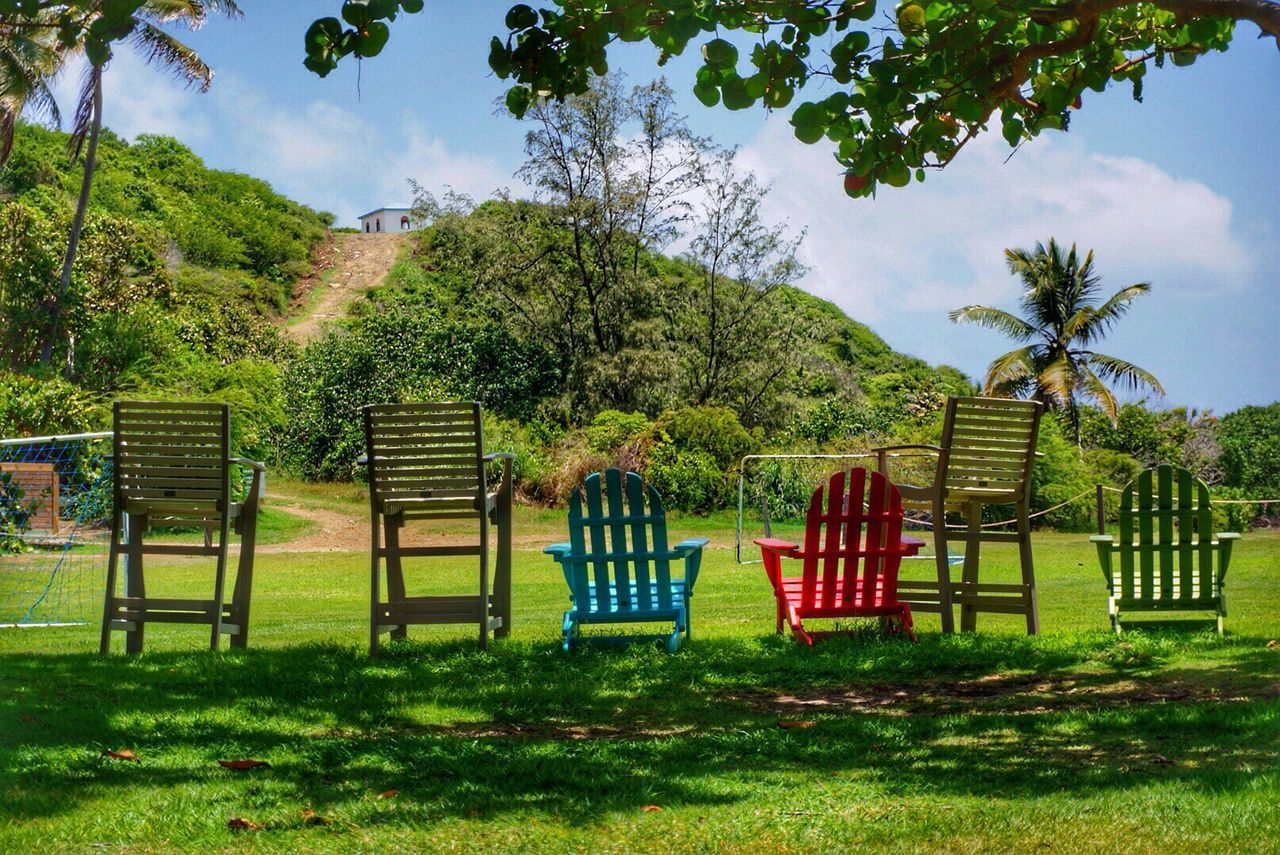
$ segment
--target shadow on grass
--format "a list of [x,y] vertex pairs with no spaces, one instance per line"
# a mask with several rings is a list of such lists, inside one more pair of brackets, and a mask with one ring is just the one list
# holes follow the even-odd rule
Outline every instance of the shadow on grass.
[[[419,823],[446,818],[537,811],[579,822],[642,805],[715,805],[749,798],[760,783],[848,775],[888,793],[1006,797],[1105,791],[1159,778],[1208,792],[1248,788],[1280,751],[1275,653],[1258,644],[1168,634],[1119,640],[1099,635],[1038,639],[998,636],[925,637],[917,647],[868,635],[833,639],[811,651],[781,638],[701,641],[674,657],[645,646],[562,655],[556,646],[504,642],[481,654],[469,643],[398,644],[378,661],[351,647],[311,646],[221,654],[151,652],[138,657],[0,655],[0,773],[6,812],[19,819],[66,813],[119,787],[147,792],[210,781],[219,788],[255,787],[268,780],[287,797],[320,810],[393,787],[402,793],[394,813],[377,813],[370,822]],[[214,761],[235,757],[266,758],[274,768],[241,775],[220,770]],[[145,759],[140,765],[105,761],[101,749],[129,747]],[[1189,653],[1215,654],[1213,668],[1164,665]],[[779,728],[779,720],[804,720],[804,727]]]

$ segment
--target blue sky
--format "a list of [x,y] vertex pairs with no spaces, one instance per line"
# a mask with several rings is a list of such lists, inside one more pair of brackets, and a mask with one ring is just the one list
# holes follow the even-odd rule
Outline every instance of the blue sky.
[[[1134,103],[1127,85],[1087,97],[1068,134],[1048,134],[1013,156],[997,134],[975,142],[944,173],[872,200],[849,200],[840,189],[840,173],[826,144],[804,145],[792,138],[786,114],[703,108],[689,93],[695,61],[682,57],[664,68],[695,131],[741,149],[744,161],[772,185],[766,214],[808,234],[802,252],[812,271],[801,284],[869,324],[896,348],[980,376],[988,360],[1009,347],[998,334],[948,323],[946,310],[975,301],[1015,309],[1018,285],[1003,268],[1001,249],[1053,238],[1093,248],[1105,290],[1148,280],[1154,289],[1114,331],[1102,350],[1131,359],[1161,377],[1169,391],[1165,404],[1226,410],[1280,399],[1280,52],[1251,25],[1241,25],[1230,52],[1148,74],[1144,104]],[[302,68],[302,35],[312,18],[337,12],[339,0],[248,2],[244,21],[212,23],[187,39],[218,72],[209,94],[190,92],[125,54],[108,71],[106,123],[120,134],[166,133],[187,142],[209,165],[259,176],[296,200],[334,212],[343,226],[368,209],[410,201],[406,178],[438,191],[446,184],[481,198],[500,186],[527,192],[512,175],[522,161],[523,128],[493,107],[506,88],[486,67],[487,45],[510,3],[428,0],[426,12],[400,20],[383,55],[360,66],[351,61],[322,81]],[[631,44],[610,59],[636,83],[656,77],[655,51]],[[61,89],[69,93],[75,78],[69,73]]]

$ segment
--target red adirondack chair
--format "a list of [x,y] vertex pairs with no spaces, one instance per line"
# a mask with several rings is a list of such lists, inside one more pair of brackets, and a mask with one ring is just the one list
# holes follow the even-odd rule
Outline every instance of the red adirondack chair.
[[[899,491],[882,474],[855,467],[850,473],[838,472],[814,492],[807,514],[804,546],[773,538],[754,540],[761,547],[765,567],[777,600],[777,632],[782,633],[784,618],[798,638],[812,646],[815,634],[805,630],[801,622],[807,618],[880,617],[886,628],[903,632],[915,641],[909,605],[897,600],[897,574],[902,557],[916,554],[925,541],[902,537],[903,513]],[[801,576],[783,576],[782,558],[796,558],[802,561]]]

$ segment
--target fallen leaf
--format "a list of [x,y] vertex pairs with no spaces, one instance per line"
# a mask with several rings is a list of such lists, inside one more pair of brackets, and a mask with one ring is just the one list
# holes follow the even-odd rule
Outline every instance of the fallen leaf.
[[394,798],[399,795],[399,791],[394,789],[389,789],[379,794],[378,798],[383,799],[389,799]]
[[642,808],[642,812],[660,812],[664,809],[662,807],[655,805],[647,805]]
[[325,817],[317,813],[311,809],[306,809],[302,811],[302,817],[304,825],[327,825],[328,821]]
[[785,729],[797,729],[810,728],[815,726],[816,722],[808,720],[788,721],[790,720],[779,720],[778,727]]
[[248,770],[256,768],[272,768],[268,762],[258,760],[246,759],[244,760],[221,760],[217,761],[220,766],[230,769],[240,771]]
[[1152,757],[1152,762],[1158,765],[1174,765],[1174,761],[1160,754],[1157,754]]
[[1267,649],[1275,649],[1280,648],[1280,641],[1273,639],[1266,644]]
[[110,759],[121,760],[133,762],[140,762],[139,758],[130,750],[126,749],[119,751],[103,750],[102,755]]
[[227,823],[228,829],[234,832],[249,831],[255,831],[259,830],[263,827],[249,819],[238,817],[231,817]]

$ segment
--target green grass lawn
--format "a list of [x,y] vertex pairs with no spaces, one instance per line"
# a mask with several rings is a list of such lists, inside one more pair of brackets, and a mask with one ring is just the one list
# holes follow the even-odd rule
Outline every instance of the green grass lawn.
[[[694,598],[693,639],[674,657],[648,645],[561,654],[558,629],[567,591],[556,567],[534,541],[562,539],[559,514],[520,509],[513,637],[479,653],[469,628],[415,628],[376,662],[367,658],[367,556],[362,552],[262,554],[257,569],[251,650],[210,655],[204,629],[151,626],[145,655],[97,657],[97,627],[0,631],[0,851],[334,851],[848,852],[863,848],[914,851],[1275,851],[1280,834],[1280,650],[1266,647],[1280,632],[1280,535],[1256,531],[1239,543],[1227,583],[1231,611],[1223,640],[1199,624],[1110,635],[1102,578],[1086,535],[1035,535],[1043,636],[1027,639],[1020,619],[981,615],[976,635],[942,637],[935,616],[918,617],[919,645],[880,638],[868,628],[808,650],[774,634],[772,601],[760,565],[737,566],[724,519],[671,521],[672,535],[705,534],[714,538]],[[148,593],[193,591],[208,579],[207,565],[184,561],[151,568]],[[420,593],[464,589],[473,573],[458,560],[410,577]],[[293,503],[363,513],[351,488],[292,492]],[[984,577],[1012,576],[1013,549],[988,548]],[[217,760],[267,760],[271,767],[233,772]],[[261,830],[232,833],[231,817],[251,819]],[[136,752],[138,762],[108,759],[103,750]]]

